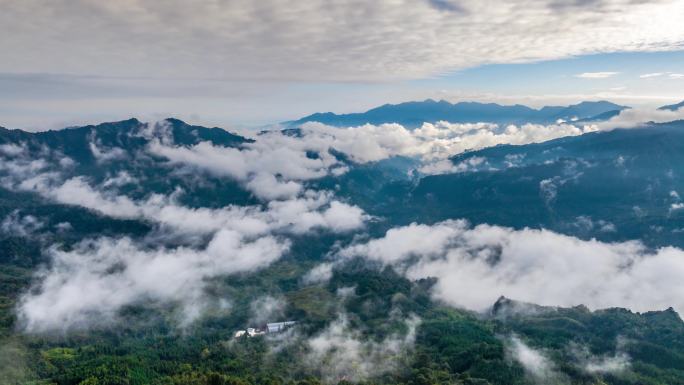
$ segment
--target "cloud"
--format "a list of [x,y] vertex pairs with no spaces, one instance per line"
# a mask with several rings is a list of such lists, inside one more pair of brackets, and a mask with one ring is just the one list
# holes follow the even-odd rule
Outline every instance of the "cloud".
[[332,263],[323,263],[316,266],[306,273],[302,279],[303,283],[307,285],[316,284],[329,281],[332,276],[334,264]]
[[103,182],[102,186],[106,188],[109,187],[119,187],[131,184],[135,184],[139,182],[138,179],[132,176],[126,171],[120,171],[114,176],[107,179]]
[[605,243],[594,240],[583,240],[545,230],[524,229],[518,230],[498,226],[482,225],[471,227],[464,221],[447,221],[429,225],[413,224],[389,230],[383,237],[352,245],[338,252],[341,259],[358,256],[392,266],[411,279],[434,277],[439,279],[432,292],[435,297],[453,305],[479,311],[485,311],[502,295],[528,302],[552,306],[573,306],[584,304],[591,308],[624,307],[637,311],[660,310],[673,306],[679,313],[684,312],[684,286],[679,278],[684,272],[684,250],[668,246],[650,252],[641,242]]
[[[550,208],[552,204],[556,199],[559,187],[564,185],[567,183],[577,181],[577,179],[583,175],[583,172],[577,171],[578,161],[572,160],[563,161],[564,166],[563,169],[563,175],[558,175],[551,178],[544,179],[539,182],[539,188],[540,194],[546,205]],[[583,160],[579,161],[583,163]]]
[[124,149],[116,147],[114,148],[106,148],[102,147],[102,143],[96,136],[94,130],[90,136],[89,148],[92,154],[95,158],[98,163],[105,163],[116,160],[121,160],[126,158],[126,152]]
[[586,73],[581,73],[574,76],[578,78],[589,79],[603,79],[612,77],[620,73],[618,72],[584,72]]
[[282,321],[282,317],[284,316],[284,311],[286,307],[286,302],[281,299],[269,295],[265,295],[254,300],[250,305],[252,315],[249,322],[251,326],[258,327],[267,323]]
[[608,120],[601,122],[591,124],[589,127],[585,127],[586,130],[607,131],[619,128],[635,128],[642,127],[649,123],[665,123],[674,121],[684,119],[684,109],[675,110],[675,111],[657,109],[639,108],[631,108],[623,110],[617,115]]
[[[298,234],[317,229],[326,229],[336,232],[351,231],[362,227],[368,216],[359,207],[335,200],[332,192],[307,190],[290,199],[267,202],[266,207],[256,206],[239,206],[231,205],[219,208],[189,208],[178,203],[178,198],[184,193],[179,190],[170,195],[150,194],[145,199],[135,200],[125,195],[119,195],[111,186],[121,183],[130,183],[134,180],[128,173],[120,173],[115,177],[106,179],[100,187],[92,186],[85,176],[75,176],[64,180],[63,173],[71,169],[71,165],[63,166],[54,158],[60,159],[60,154],[52,154],[47,158],[33,157],[25,151],[18,157],[1,157],[0,168],[0,185],[11,190],[35,192],[46,198],[66,204],[84,207],[104,215],[124,219],[141,219],[181,233],[200,234],[212,233],[222,229],[238,229],[242,232],[253,234],[264,234],[274,231],[281,231]],[[285,198],[289,195],[278,194],[277,198]]]
[[592,127],[597,130],[610,130],[618,128],[630,128],[641,127],[650,122],[657,123],[664,123],[684,119],[684,109],[674,111],[657,109],[635,108],[631,108],[622,111],[616,116],[606,121],[593,124]]
[[307,147],[307,143],[277,132],[259,136],[257,142],[244,144],[241,148],[215,146],[209,142],[203,142],[190,147],[172,145],[156,139],[151,142],[148,149],[149,153],[166,158],[171,165],[181,166],[185,165],[205,170],[218,176],[229,177],[243,183],[245,187],[264,200],[291,198],[298,195],[303,186],[296,182],[318,178],[327,175],[329,168],[338,163],[334,157],[326,151],[320,151],[317,158],[307,157],[307,150],[321,150],[321,147]]
[[667,73],[660,72],[656,72],[658,73],[651,73],[643,74],[639,76],[640,78],[645,79],[651,78],[660,77],[666,74]]
[[132,219],[142,219],[163,225],[179,231],[199,234],[210,233],[223,229],[238,230],[247,234],[263,234],[274,231],[283,231],[298,234],[306,233],[316,228],[328,229],[337,232],[351,231],[362,227],[368,216],[359,208],[333,199],[333,194],[325,192],[306,191],[300,198],[269,202],[265,210],[258,206],[237,206],[231,205],[216,209],[204,208],[190,208],[177,204],[175,195],[167,196],[155,194],[142,201],[134,201],[126,196],[106,194],[93,188],[81,177],[75,177],[50,191],[38,191],[60,202],[85,207],[112,217]]
[[630,368],[630,357],[622,350],[625,343],[622,338],[618,338],[616,352],[612,355],[605,355],[597,356],[591,353],[587,347],[573,343],[569,347],[570,353],[574,356],[578,366],[588,373],[597,373],[601,374],[608,373],[620,373]]
[[149,150],[152,154],[166,158],[173,165],[198,168],[219,176],[227,176],[241,182],[258,197],[266,200],[291,198],[301,190],[301,183],[328,175],[340,175],[348,170],[348,164],[334,156],[334,152],[343,153],[351,162],[364,164],[399,156],[416,158],[423,163],[417,169],[423,173],[462,172],[483,165],[484,159],[474,158],[457,165],[452,165],[448,158],[468,150],[478,149],[501,144],[524,144],[544,141],[566,136],[578,135],[595,130],[592,126],[580,127],[570,124],[539,125],[531,124],[501,126],[489,123],[452,124],[447,122],[425,123],[419,128],[410,130],[398,124],[366,125],[354,127],[334,127],[314,122],[303,124],[296,136],[277,131],[257,136],[254,143],[245,144],[239,149],[216,146],[205,142],[189,147],[175,146],[156,141],[151,144]]
[[[206,309],[213,306],[223,309],[227,299],[205,295],[205,285],[215,277],[255,271],[269,265],[289,250],[292,237],[314,231],[349,232],[362,228],[369,217],[362,209],[335,199],[330,191],[297,190],[278,199],[251,206],[230,205],[217,208],[187,207],[179,203],[183,190],[167,195],[152,193],[136,199],[120,194],[116,186],[133,182],[136,178],[123,171],[95,186],[86,176],[73,176],[73,162],[64,162],[64,156],[45,149],[32,154],[24,146],[4,146],[0,155],[0,184],[11,190],[33,192],[56,202],[83,207],[108,217],[146,221],[154,226],[154,246],[148,244],[149,239],[109,238],[87,239],[69,250],[55,244],[47,250],[51,263],[36,274],[33,287],[23,295],[17,309],[21,327],[31,332],[85,328],[117,321],[119,312],[123,307],[147,302],[178,305],[178,319],[183,326],[201,316]],[[38,219],[15,212],[2,221],[0,231],[27,234],[43,226]],[[164,240],[172,238],[174,247],[165,246]],[[291,174],[296,177],[301,170],[293,169]],[[258,176],[251,181],[260,182]]]
[[257,173],[246,185],[247,189],[254,192],[258,197],[267,200],[272,200],[292,198],[298,196],[302,189],[302,185],[296,182],[291,181],[283,182],[278,181],[274,175],[266,173]]
[[[81,327],[93,320],[113,319],[121,307],[147,300],[180,304],[187,320],[197,319],[208,299],[202,295],[207,278],[259,269],[271,263],[287,250],[291,237],[315,231],[348,232],[359,230],[370,217],[358,207],[336,199],[332,191],[314,191],[307,187],[308,181],[346,171],[354,163],[368,163],[399,156],[417,158],[423,168],[435,163],[434,172],[466,171],[473,167],[484,167],[486,160],[448,166],[449,157],[467,150],[504,143],[523,144],[591,131],[596,128],[562,124],[545,126],[532,124],[502,127],[486,123],[456,124],[441,122],[410,130],[395,124],[337,128],[315,123],[305,124],[297,136],[275,131],[255,136],[256,141],[234,149],[203,142],[193,146],[176,146],[161,127],[148,125],[149,132],[140,132],[152,140],[147,152],[165,158],[170,170],[193,168],[239,181],[265,201],[254,206],[188,207],[179,203],[183,190],[166,195],[152,193],[135,199],[119,192],[116,186],[134,182],[134,176],[124,173],[111,175],[98,185],[85,176],[74,175],[74,162],[60,153],[46,149],[31,151],[23,144],[0,146],[0,185],[11,190],[34,192],[59,203],[80,206],[109,217],[140,220],[152,224],[159,235],[190,240],[183,246],[153,248],[130,239],[89,239],[71,251],[51,248],[52,264],[37,276],[35,290],[26,294],[20,308],[26,330],[44,330],[61,327],[51,322],[48,314],[66,327]],[[649,268],[676,272],[677,265],[667,256],[679,253],[678,249],[662,249],[652,256],[636,244],[587,243],[550,232],[529,230],[514,231],[493,226],[471,229],[463,222],[454,221],[431,225],[416,225],[390,230],[383,239],[353,245],[339,253],[344,257],[360,255],[398,267],[410,277],[438,276],[435,295],[455,305],[476,308],[488,307],[501,294],[533,302],[560,304],[571,301],[562,293],[578,292],[577,300],[589,298],[588,305],[623,304],[642,304],[647,298],[653,306],[671,302],[666,290],[631,290],[624,282],[641,275],[645,283],[651,278]],[[564,251],[572,250],[588,257],[595,248],[604,252],[595,258],[606,262],[593,272],[582,272],[574,262],[561,262],[569,256]],[[166,277],[176,267],[181,278],[166,290],[156,287],[156,277]],[[332,265],[313,270],[307,278],[317,283],[329,277]],[[532,246],[548,243],[564,245],[550,258]],[[593,286],[578,284],[588,273],[604,293],[595,297],[588,292]],[[503,246],[514,244],[539,257],[535,262]],[[555,281],[545,274],[561,277],[559,290],[539,290]],[[490,243],[477,244],[475,233],[493,233]],[[522,269],[521,280],[508,279],[506,269]],[[488,264],[487,254],[494,259],[501,248],[504,263]],[[90,295],[82,301],[72,301],[71,294],[86,291]],[[631,256],[636,262],[623,269],[616,268]],[[664,276],[658,283],[678,287]],[[478,249],[471,259],[459,259],[457,255],[469,255]],[[487,284],[483,290],[470,290],[479,284]],[[409,260],[418,255],[417,264]],[[606,280],[602,273],[615,278]]]
[[[572,6],[559,6],[556,0],[529,1],[517,0],[496,8],[476,0],[448,1],[352,1],[331,5],[325,0],[308,1],[294,5],[271,0],[259,2],[244,0],[222,3],[206,0],[196,2],[139,0],[113,3],[94,3],[84,0],[56,0],[47,5],[37,0],[17,2],[4,0],[0,17],[0,34],[11,37],[0,42],[0,49],[8,59],[0,63],[0,72],[85,74],[92,75],[156,77],[350,81],[355,80],[383,80],[395,78],[420,78],[450,70],[486,64],[542,60],[603,52],[667,50],[679,49],[684,38],[684,30],[677,16],[683,13],[684,5],[677,1],[637,2],[630,0],[607,0],[599,2],[579,2]],[[52,25],[48,31],[36,25]]]
[[680,73],[666,72],[659,72],[655,73],[651,73],[640,75],[639,77],[643,79],[653,78],[660,77],[667,77],[670,79],[682,79],[684,78],[684,74]]
[[595,230],[606,233],[612,233],[617,231],[616,226],[611,222],[604,220],[594,220],[589,216],[577,216],[575,222],[571,224],[571,225],[581,231],[587,233],[589,233]]
[[338,319],[317,335],[307,341],[309,351],[305,362],[309,362],[312,368],[317,371],[326,383],[337,383],[344,379],[354,382],[359,382],[395,370],[402,365],[402,359],[412,348],[415,341],[415,333],[421,319],[413,316],[404,320],[407,331],[401,334],[393,334],[380,341],[375,341],[364,336],[359,331],[352,328],[349,321],[345,315],[341,315]]
[[24,154],[26,150],[25,146],[20,145],[11,143],[8,143],[0,145],[0,153],[7,156],[14,157]]
[[10,190],[27,190],[39,188],[60,179],[60,173],[54,169],[70,169],[74,163],[71,159],[55,151],[45,148],[40,148],[36,154],[32,154],[24,143],[18,144],[7,144],[0,147],[0,186]]
[[539,384],[564,383],[551,360],[545,354],[539,350],[534,349],[526,344],[518,336],[511,336],[507,342],[506,351],[512,359],[520,363],[534,382]]
[[125,306],[148,301],[179,304],[181,309],[180,322],[185,323],[196,320],[207,305],[204,290],[207,280],[219,276],[251,271],[264,267],[280,257],[289,248],[289,242],[272,236],[249,238],[234,230],[221,230],[215,234],[204,249],[180,247],[173,249],[157,248],[151,249],[139,247],[131,239],[125,238],[118,239],[104,238],[83,241],[70,251],[61,250],[56,247],[51,248],[52,264],[38,273],[36,286],[20,298],[18,309],[19,323],[24,330],[31,332],[84,328],[115,321],[119,310]]
[[623,371],[630,367],[630,363],[629,358],[625,353],[609,357],[605,357],[596,359],[592,361],[586,362],[584,368],[587,372],[592,373],[618,373]]
[[22,216],[19,210],[14,210],[0,222],[0,232],[4,233],[9,236],[24,237],[31,235],[45,226],[44,222],[34,216],[30,215]]

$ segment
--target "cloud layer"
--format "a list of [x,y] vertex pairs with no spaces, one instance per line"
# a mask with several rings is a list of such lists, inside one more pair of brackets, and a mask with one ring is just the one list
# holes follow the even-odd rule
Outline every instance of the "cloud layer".
[[445,71],[491,63],[521,62],[603,52],[681,49],[684,31],[677,15],[684,14],[684,2],[668,0],[646,2],[627,0],[607,0],[572,2],[515,0],[494,6],[477,0],[426,1],[422,0],[377,1],[309,1],[295,4],[272,1],[239,0],[226,3],[206,0],[196,2],[137,0],[109,3],[62,0],[46,3],[36,0],[18,1],[4,0],[0,2],[0,34],[13,37],[0,41],[0,47],[6,58],[0,65],[0,72],[62,73],[116,76],[171,76],[175,77],[294,80],[383,80],[395,78],[419,78]]
[[[146,300],[180,304],[187,321],[197,318],[206,304],[202,295],[207,281],[218,276],[254,271],[268,265],[286,253],[293,237],[315,231],[346,233],[360,230],[371,217],[358,207],[336,198],[333,191],[313,191],[307,183],[323,176],[344,174],[356,163],[369,163],[397,156],[416,158],[422,173],[462,172],[484,164],[485,159],[476,158],[454,166],[448,158],[464,151],[505,143],[523,144],[594,131],[596,126],[578,127],[572,124],[507,126],[503,127],[487,123],[453,124],[442,122],[410,130],[395,124],[338,128],[308,122],[297,132],[271,132],[255,136],[256,141],[237,148],[217,146],[205,141],[192,146],[177,146],[166,137],[162,126],[148,126],[151,143],[140,153],[130,153],[118,148],[106,148],[92,136],[90,149],[100,165],[154,155],[161,158],[170,172],[181,171],[178,175],[196,175],[186,169],[198,170],[236,181],[261,199],[261,204],[249,206],[187,207],[180,203],[181,189],[167,195],[152,193],[135,199],[120,192],[120,186],[141,182],[136,175],[120,172],[97,184],[89,177],[75,174],[75,161],[47,148],[31,151],[23,144],[0,145],[0,186],[11,190],[32,192],[59,203],[84,207],[107,217],[145,221],[153,226],[159,239],[182,239],[183,246],[154,246],[126,238],[87,239],[70,251],[51,247],[52,264],[40,273],[36,287],[21,300],[20,313],[23,324],[28,330],[45,330],[85,325],[90,318],[113,319],[121,308]],[[481,310],[491,305],[500,295],[548,305],[571,305],[583,303],[593,307],[624,306],[645,311],[674,305],[680,310],[684,307],[671,292],[684,294],[684,288],[677,278],[684,270],[681,249],[666,248],[651,253],[638,243],[610,244],[577,239],[542,230],[515,230],[487,225],[470,228],[462,221],[448,221],[430,226],[417,224],[390,230],[384,238],[350,246],[339,253],[344,257],[361,256],[397,267],[411,278],[439,277],[435,295],[454,305]],[[17,212],[4,219],[1,225],[4,231],[39,231],[35,218],[21,218]],[[316,282],[330,277],[330,264],[313,270],[303,281]],[[549,181],[545,186],[551,194],[555,181]],[[161,285],[173,277],[179,277],[171,285]],[[73,295],[80,292],[89,293],[83,298]],[[584,271],[589,264],[596,268]]]
[[684,272],[684,251],[678,248],[666,247],[650,252],[640,242],[605,243],[594,240],[587,241],[545,230],[523,229],[519,230],[489,225],[469,226],[465,221],[447,221],[431,225],[414,224],[389,230],[384,237],[351,246],[339,252],[342,258],[359,256],[393,266],[412,279],[431,277],[439,278],[433,292],[436,297],[453,305],[481,311],[490,307],[500,295],[524,301],[551,306],[572,306],[583,304],[591,308],[624,307],[637,311],[662,310],[672,306],[680,313],[684,312],[684,286],[680,278]]
[[218,276],[250,271],[266,266],[281,256],[288,248],[289,243],[268,235],[251,240],[236,231],[222,230],[215,234],[205,249],[199,250],[181,247],[174,249],[143,249],[128,238],[115,240],[106,238],[95,240],[83,241],[74,251],[51,250],[52,265],[39,273],[39,285],[22,298],[19,307],[19,321],[24,328],[33,332],[60,329],[67,330],[74,327],[86,327],[116,319],[117,313],[124,306],[149,301],[179,303],[182,310],[181,322],[188,322],[197,318],[206,307],[204,291],[205,281]]
[[[368,217],[360,208],[337,200],[331,192],[299,189],[284,199],[264,199],[263,204],[248,206],[229,205],[216,208],[185,206],[178,202],[183,190],[178,190],[168,195],[153,193],[137,199],[120,193],[118,186],[140,182],[128,173],[120,172],[97,185],[88,177],[74,174],[74,161],[55,151],[45,148],[31,152],[25,144],[0,146],[0,185],[6,189],[36,193],[44,198],[64,204],[82,207],[111,218],[139,220],[151,224],[154,229],[153,239],[109,238],[87,239],[67,250],[56,245],[46,250],[51,263],[38,273],[34,287],[22,297],[18,307],[20,325],[28,331],[45,331],[57,329],[85,328],[114,321],[122,308],[144,302],[179,305],[181,323],[193,322],[209,305],[224,306],[230,298],[212,299],[204,293],[207,283],[216,277],[255,271],[269,265],[288,251],[292,238],[312,231],[347,232],[361,229]],[[42,229],[43,225],[37,218],[14,212],[0,222],[0,231],[24,236]],[[129,153],[119,148],[107,149],[107,153],[120,154],[113,158],[105,156],[101,146],[90,146],[99,164],[125,158],[127,162],[136,162],[131,157],[147,155]],[[274,178],[276,173],[286,171],[267,167],[256,158],[259,175]],[[248,149],[235,155],[249,160]],[[165,246],[165,240],[173,240],[170,246]],[[296,169],[291,177],[301,176]]]
[[525,144],[544,141],[561,137],[578,135],[596,130],[593,126],[577,126],[565,123],[550,125],[529,124],[504,126],[488,123],[425,123],[419,128],[411,130],[398,124],[366,125],[354,127],[334,127],[312,122],[303,125],[296,135],[283,134],[280,130],[257,136],[255,142],[246,144],[240,149],[221,147],[204,142],[191,147],[171,146],[157,141],[150,146],[149,152],[165,158],[172,164],[189,166],[208,171],[219,176],[227,176],[245,184],[246,188],[263,199],[282,199],[298,195],[303,188],[302,182],[330,175],[340,175],[347,171],[349,165],[337,157],[333,152],[341,152],[353,163],[363,164],[382,160],[397,156],[412,157],[421,161],[420,172],[427,174],[464,171],[483,162],[485,159],[471,159],[468,164],[452,165],[448,158],[466,151],[504,144]]

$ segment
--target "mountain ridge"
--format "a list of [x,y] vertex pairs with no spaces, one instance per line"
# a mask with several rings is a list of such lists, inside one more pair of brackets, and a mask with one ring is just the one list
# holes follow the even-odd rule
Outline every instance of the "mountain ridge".
[[503,105],[496,103],[484,103],[472,101],[453,103],[443,100],[427,99],[423,101],[412,101],[396,104],[385,104],[360,113],[338,114],[331,112],[315,113],[296,120],[282,123],[287,126],[292,126],[315,121],[333,126],[393,123],[397,123],[414,128],[425,122],[447,121],[453,123],[466,123],[487,122],[505,124],[542,123],[547,124],[554,123],[559,120],[587,119],[596,117],[603,114],[612,113],[611,117],[629,107],[616,104],[605,100],[599,101],[583,102],[567,106],[545,106],[538,109],[519,104],[509,105]]
[[659,108],[659,110],[663,110],[676,111],[683,107],[684,107],[684,101],[682,101],[682,102],[674,104],[668,105],[663,106]]

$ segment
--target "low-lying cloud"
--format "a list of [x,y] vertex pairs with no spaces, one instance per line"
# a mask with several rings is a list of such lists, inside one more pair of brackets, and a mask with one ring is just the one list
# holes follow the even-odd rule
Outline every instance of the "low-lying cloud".
[[559,384],[566,383],[561,375],[558,373],[554,364],[543,351],[532,348],[516,336],[511,336],[506,342],[506,351],[510,358],[516,361],[523,366],[528,376],[536,383],[541,385],[552,384]]
[[665,109],[651,109],[634,108],[621,111],[620,114],[606,121],[593,124],[596,130],[610,130],[618,128],[635,128],[644,126],[647,123],[665,123],[684,119],[684,108],[673,111]]
[[488,309],[501,295],[523,301],[552,306],[573,306],[584,304],[591,308],[624,307],[638,311],[661,310],[671,306],[684,313],[684,285],[680,278],[684,273],[684,250],[672,246],[649,251],[641,242],[606,243],[595,240],[583,240],[546,230],[525,229],[519,230],[486,224],[472,227],[465,221],[446,221],[431,225],[413,224],[389,230],[383,237],[352,245],[338,252],[341,258],[362,257],[394,267],[412,279],[435,277],[439,279],[432,291],[435,297],[455,306],[481,311]]
[[569,349],[570,353],[577,362],[577,365],[586,372],[592,374],[618,373],[626,371],[630,368],[630,357],[622,350],[626,342],[622,339],[618,337],[616,351],[611,355],[593,355],[586,346],[575,344],[570,344]]
[[148,149],[152,154],[166,158],[171,164],[195,167],[219,176],[230,177],[244,184],[246,188],[262,199],[285,199],[297,195],[303,188],[301,183],[328,175],[341,175],[349,169],[349,165],[333,154],[337,152],[344,154],[352,163],[363,164],[399,156],[415,158],[421,161],[418,172],[429,174],[466,171],[470,167],[482,163],[483,159],[470,160],[479,163],[454,165],[447,159],[462,152],[503,144],[528,144],[568,136],[578,135],[595,130],[592,126],[581,127],[564,123],[549,125],[529,124],[501,126],[489,123],[425,123],[419,128],[411,130],[398,124],[366,125],[354,127],[334,127],[311,121],[303,125],[295,136],[278,131],[270,132],[255,137],[256,142],[243,144],[241,148],[228,148],[205,142],[189,147],[171,145],[155,140]]
[[[96,186],[87,176],[73,176],[74,162],[60,154],[48,149],[32,154],[25,145],[2,145],[0,157],[0,185],[14,191],[32,192],[52,201],[86,208],[101,215],[114,218],[139,220],[152,224],[161,243],[152,247],[144,239],[108,238],[86,239],[68,250],[55,245],[45,250],[51,262],[37,273],[35,285],[20,299],[17,310],[21,326],[28,331],[37,332],[89,327],[114,321],[122,308],[144,302],[178,305],[181,323],[186,324],[198,318],[213,300],[205,294],[206,283],[216,277],[255,271],[271,264],[289,250],[292,237],[314,231],[348,232],[360,229],[369,217],[361,208],[337,200],[330,191],[299,190],[287,199],[266,200],[263,204],[248,206],[229,205],[217,208],[183,206],[178,200],[184,191],[178,190],[169,195],[150,193],[144,198],[135,199],[120,193],[118,187],[138,181],[127,172],[120,172]],[[25,236],[42,227],[42,222],[33,217],[14,212],[1,221],[2,232]],[[98,163],[116,161],[99,153]],[[174,246],[164,246],[164,239],[175,239]],[[177,246],[179,240],[191,240],[182,246]],[[231,299],[220,298],[222,304]]]
[[309,352],[306,359],[311,365],[327,383],[337,383],[342,380],[360,382],[381,374],[394,371],[403,366],[402,359],[406,357],[413,346],[417,327],[420,323],[420,319],[414,316],[404,320],[407,331],[402,334],[393,334],[380,341],[376,341],[364,336],[357,330],[350,326],[350,322],[345,315],[341,315],[338,319],[317,335],[307,341]]
[[[292,237],[314,231],[345,233],[360,230],[371,217],[358,207],[338,199],[332,191],[313,191],[306,182],[328,175],[340,175],[357,163],[368,163],[399,156],[418,158],[423,173],[460,172],[483,164],[485,159],[475,159],[466,164],[451,164],[449,157],[464,151],[505,143],[524,144],[592,131],[595,127],[578,127],[571,124],[500,126],[485,123],[453,124],[442,122],[410,130],[396,124],[340,128],[307,122],[298,133],[271,132],[255,136],[256,141],[236,148],[217,146],[205,141],[193,146],[178,146],[149,126],[151,142],[143,153],[164,158],[170,169],[197,168],[217,176],[236,180],[263,201],[253,206],[189,207],[180,203],[182,189],[168,195],[152,193],[135,199],[120,192],[118,187],[137,182],[136,176],[121,171],[97,185],[90,177],[74,174],[74,160],[46,148],[32,154],[25,144],[0,145],[0,185],[9,190],[34,192],[51,201],[83,207],[107,217],[145,221],[168,239],[179,235],[193,240],[184,245],[152,247],[132,238],[109,238],[87,239],[69,250],[50,247],[51,264],[39,272],[35,287],[22,298],[18,311],[25,330],[38,331],[86,326],[93,320],[113,320],[121,308],[147,300],[181,305],[185,320],[196,319],[207,304],[203,294],[207,280],[223,275],[255,271],[272,263],[288,251]],[[385,237],[345,247],[339,254],[343,257],[361,256],[393,266],[413,279],[433,276],[439,278],[433,295],[451,304],[482,311],[501,295],[548,305],[574,305],[582,303],[592,307],[623,306],[639,310],[661,309],[671,305],[684,310],[684,286],[679,278],[684,273],[683,252],[675,247],[649,251],[638,242],[611,244],[581,240],[542,230],[519,230],[483,225],[472,228],[463,221],[446,221],[431,226],[414,224],[388,231]],[[93,137],[91,150],[101,164],[122,159],[122,149],[104,147]],[[31,220],[14,215],[4,219],[3,229],[18,232],[31,229]],[[324,265],[303,278],[306,283],[320,282],[330,277],[332,265]]]
[[20,325],[26,330],[34,332],[89,327],[94,324],[105,323],[116,320],[117,312],[125,306],[148,301],[174,302],[181,306],[181,322],[190,322],[200,316],[206,304],[203,291],[207,280],[218,276],[250,271],[265,267],[280,257],[289,248],[289,242],[272,236],[264,236],[253,239],[248,238],[236,231],[226,229],[216,233],[204,249],[195,249],[183,247],[172,249],[160,248],[146,249],[127,238],[115,239],[105,238],[83,241],[69,252],[53,247],[50,251],[53,263],[38,273],[38,284],[21,298],[18,311]]

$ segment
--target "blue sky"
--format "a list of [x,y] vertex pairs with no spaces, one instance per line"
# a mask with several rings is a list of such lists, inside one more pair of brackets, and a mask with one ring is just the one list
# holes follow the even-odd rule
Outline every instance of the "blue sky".
[[[446,89],[454,89],[489,92],[513,95],[522,95],[526,94],[547,95],[561,94],[570,95],[594,95],[600,93],[614,93],[626,96],[630,95],[643,98],[645,102],[651,97],[657,100],[684,98],[684,81],[676,76],[684,73],[684,51],[672,51],[668,52],[650,52],[616,53],[587,55],[564,59],[521,64],[506,64],[486,65],[452,73],[432,79],[418,82],[428,87],[442,87]],[[584,79],[576,76],[585,73],[600,73],[614,71],[614,75],[604,78]],[[653,74],[645,79],[640,76]]]
[[135,117],[151,120],[174,116],[194,123],[224,126],[255,126],[297,118],[318,111],[359,112],[383,104],[430,98],[452,101],[471,100],[537,106],[603,99],[633,106],[656,106],[684,99],[684,25],[684,0],[657,0],[646,2],[627,0],[601,0],[560,3],[554,0],[492,2],[477,0],[415,0],[343,1],[311,0],[289,4],[275,0],[237,0],[219,4],[212,0],[180,1],[129,0],[118,2],[92,2],[87,0],[7,1],[0,16],[0,53],[0,126],[36,130]]

